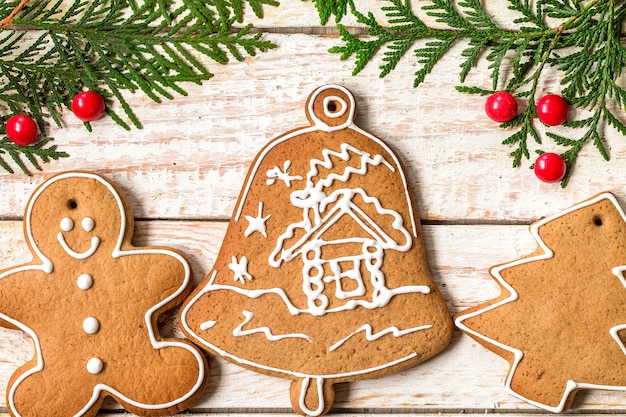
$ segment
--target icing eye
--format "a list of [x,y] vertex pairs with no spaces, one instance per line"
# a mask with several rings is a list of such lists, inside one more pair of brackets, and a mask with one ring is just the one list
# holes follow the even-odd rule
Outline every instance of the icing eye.
[[329,112],[333,112],[333,113],[337,111],[337,107],[338,107],[336,102],[332,101],[331,101],[327,104],[327,108]]
[[90,232],[94,229],[95,225],[95,223],[93,219],[89,217],[86,217],[82,219],[81,223],[82,227],[86,232]]
[[60,225],[61,230],[67,232],[71,231],[73,229],[74,225],[73,221],[69,218],[66,217],[61,220]]
[[69,200],[68,201],[68,208],[72,209],[72,210],[77,208],[78,206],[77,202],[75,200],[71,199]]
[[594,225],[598,226],[602,226],[603,225],[603,221],[601,217],[602,216],[594,216],[593,221]]

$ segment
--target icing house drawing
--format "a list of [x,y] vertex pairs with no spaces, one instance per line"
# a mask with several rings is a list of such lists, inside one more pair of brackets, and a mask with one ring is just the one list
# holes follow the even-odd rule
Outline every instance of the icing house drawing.
[[[324,294],[325,284],[333,282],[335,287],[334,296],[341,301],[366,295],[366,280],[373,289],[369,304],[378,304],[389,297],[384,275],[381,269],[385,251],[390,249],[405,252],[411,247],[411,236],[404,226],[401,214],[383,207],[378,199],[369,195],[363,188],[342,188],[336,184],[347,182],[352,175],[365,175],[369,166],[383,165],[393,171],[393,166],[380,155],[374,157],[354,147],[343,143],[340,152],[324,149],[324,160],[311,160],[306,187],[291,194],[290,203],[303,210],[303,220],[289,226],[278,238],[277,244],[268,261],[271,266],[278,268],[282,262],[289,262],[299,256],[303,263],[303,290],[307,297],[309,311],[315,315],[324,314],[329,304],[328,296]],[[319,171],[318,167],[333,168],[331,156],[347,161],[355,157],[359,159],[359,166],[349,166],[339,173],[330,173],[327,177],[314,180]],[[359,231],[353,236],[343,236],[339,228]],[[344,228],[346,220],[359,226]],[[344,308],[354,308],[355,303],[344,304]],[[293,235],[301,236],[293,243]],[[368,271],[364,278],[362,271]],[[342,236],[332,238],[325,236]]]

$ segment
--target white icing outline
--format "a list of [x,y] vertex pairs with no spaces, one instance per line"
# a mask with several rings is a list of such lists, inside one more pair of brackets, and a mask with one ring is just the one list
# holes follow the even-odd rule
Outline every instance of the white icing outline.
[[[626,329],[626,324],[621,324],[623,325],[617,325],[613,327],[609,330],[609,332],[621,349],[624,354],[626,355],[626,347],[622,341],[618,334],[619,331]],[[623,275],[620,273],[625,269],[623,269],[619,272],[622,278],[618,277],[621,281],[623,279]],[[618,268],[625,268],[623,267],[616,267],[612,270],[615,275],[615,269]],[[622,282],[625,286],[626,288],[626,283]]]
[[[509,263],[495,267],[490,271],[495,279],[510,293],[508,297],[494,304],[468,314],[459,315],[455,320],[456,326],[461,330],[513,354],[514,359],[505,382],[505,391],[512,395],[537,407],[556,413],[563,412],[569,396],[573,391],[581,389],[593,389],[619,391],[626,391],[626,386],[617,386],[594,384],[568,380],[560,403],[556,406],[550,406],[527,398],[513,390],[511,386],[513,377],[523,356],[523,351],[502,343],[479,333],[473,330],[463,323],[464,321],[500,307],[518,299],[518,294],[511,285],[506,282],[501,274],[503,270],[523,264],[553,258],[554,252],[544,243],[539,234],[539,229],[544,225],[558,218],[606,199],[613,204],[622,217],[622,221],[626,222],[626,216],[616,198],[610,193],[603,193],[591,199],[575,205],[567,209],[530,225],[530,231],[543,253],[533,256],[519,259]],[[626,356],[626,348],[617,335],[618,331],[626,328],[626,324],[611,327],[609,332]],[[612,272],[619,280],[626,289],[626,280],[623,273],[626,269],[626,265],[612,268]]]
[[[242,313],[244,316],[244,321],[237,326],[232,333],[234,337],[241,337],[261,333],[270,341],[278,341],[283,339],[292,338],[297,338],[304,339],[311,342],[311,337],[305,334],[301,333],[294,333],[288,334],[274,335],[271,330],[267,327],[260,327],[247,330],[243,330],[243,327],[251,321],[254,317],[254,313],[247,310],[243,310]],[[203,323],[204,324],[208,322],[201,323],[201,331]]]
[[[326,96],[323,101],[323,108],[325,116],[331,118],[338,118],[342,116],[347,112],[348,106],[346,102],[341,98],[337,96]],[[333,112],[332,113],[328,107],[328,104],[332,101],[339,102],[342,106],[340,110]]]
[[[317,131],[331,132],[347,128],[355,131],[375,142],[385,150],[392,158],[402,181],[404,188],[414,237],[417,237],[417,233],[416,220],[414,215],[413,204],[410,197],[407,180],[402,170],[400,162],[395,154],[383,141],[355,125],[353,121],[356,108],[355,100],[351,92],[342,86],[330,84],[319,88],[311,95],[308,105],[308,115],[313,120],[314,125],[291,132],[283,136],[278,138],[263,150],[257,157],[254,164],[251,168],[247,182],[244,187],[242,194],[234,214],[234,220],[239,221],[247,196],[260,165],[268,153],[278,145],[294,137],[304,134]],[[349,111],[346,123],[336,126],[329,126],[316,116],[313,112],[313,103],[318,95],[322,92],[331,88],[339,90],[346,94],[349,100]]]
[[[124,206],[121,198],[114,187],[107,181],[95,174],[84,172],[68,172],[54,176],[43,183],[35,192],[31,198],[27,207],[24,220],[26,236],[34,253],[40,258],[42,265],[27,265],[8,270],[0,275],[0,279],[14,273],[25,271],[42,271],[48,274],[53,271],[53,262],[44,255],[38,247],[32,233],[32,211],[37,198],[52,184],[58,181],[71,178],[83,178],[96,180],[107,188],[113,195],[117,203],[120,214],[120,232],[112,254],[113,258],[130,255],[151,254],[161,254],[173,257],[183,265],[185,272],[185,277],[177,291],[148,310],[144,316],[151,344],[156,350],[167,347],[179,347],[187,350],[192,353],[197,360],[199,368],[198,379],[190,391],[178,399],[162,404],[144,404],[129,398],[110,386],[100,383],[94,387],[93,394],[85,406],[73,417],[78,417],[83,415],[96,404],[101,392],[107,392],[136,407],[151,410],[170,408],[185,401],[195,394],[202,387],[205,372],[203,356],[196,348],[186,343],[171,341],[160,341],[156,339],[151,318],[155,312],[177,297],[185,290],[191,279],[191,270],[187,261],[178,253],[163,249],[152,249],[122,250],[121,246],[126,228],[126,219]],[[36,332],[24,324],[0,312],[0,318],[25,332],[32,338],[35,349],[36,365],[19,376],[12,385],[7,394],[8,406],[15,417],[21,416],[15,406],[14,399],[15,391],[22,381],[31,375],[44,369],[44,362],[39,339]]]
[[63,235],[60,231],[57,236],[57,239],[61,246],[68,255],[76,259],[81,260],[88,258],[94,254],[97,250],[99,246],[100,240],[97,236],[92,237],[91,242],[90,248],[83,252],[77,252],[71,249],[65,240]]
[[311,410],[307,407],[305,403],[306,397],[306,393],[310,384],[311,377],[306,376],[303,380],[301,384],[301,390],[299,398],[299,406],[302,411],[308,416],[315,417],[319,416],[323,412],[325,405],[325,401],[323,393],[323,386],[324,378],[320,377],[315,377],[317,387],[318,401],[318,408],[315,410]]
[[395,338],[401,337],[414,332],[430,329],[434,325],[424,325],[401,330],[397,326],[392,326],[375,333],[374,334],[371,324],[367,323],[362,326],[344,338],[329,347],[328,351],[333,351],[337,349],[354,336],[361,332],[365,332],[365,337],[367,341],[374,341],[388,334],[392,334]]

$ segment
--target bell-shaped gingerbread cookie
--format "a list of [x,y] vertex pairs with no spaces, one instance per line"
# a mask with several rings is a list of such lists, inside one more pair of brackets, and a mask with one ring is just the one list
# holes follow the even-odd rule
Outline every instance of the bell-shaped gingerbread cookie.
[[354,125],[355,101],[351,93],[342,86],[320,87],[311,94],[306,104],[306,113],[310,124],[277,137],[260,151],[247,176],[215,265],[204,281],[186,301],[181,310],[181,327],[188,336],[214,354],[260,373],[292,379],[291,400],[294,410],[301,414],[319,416],[328,412],[333,404],[335,383],[378,377],[416,365],[440,352],[451,341],[452,323],[447,307],[428,270],[418,217],[411,191],[399,159],[385,143]]

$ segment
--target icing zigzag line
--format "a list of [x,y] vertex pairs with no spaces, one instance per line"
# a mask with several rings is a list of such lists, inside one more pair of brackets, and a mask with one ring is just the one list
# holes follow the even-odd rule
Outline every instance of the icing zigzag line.
[[298,333],[279,335],[274,335],[268,327],[261,327],[247,330],[243,330],[243,327],[251,321],[254,317],[254,313],[247,310],[243,310],[243,314],[246,319],[236,327],[233,331],[233,335],[237,337],[249,335],[259,333],[263,333],[268,340],[272,341],[276,341],[288,338],[299,338],[304,339],[311,342],[311,337],[307,335],[302,333]]
[[396,337],[400,337],[405,335],[411,333],[432,328],[432,325],[425,325],[402,330],[395,326],[392,326],[381,331],[377,333],[373,333],[372,325],[368,324],[364,324],[364,325],[346,337],[340,340],[329,348],[329,351],[334,351],[342,345],[348,340],[360,332],[365,332],[365,336],[366,340],[370,341],[374,341],[388,334],[391,334]]
[[331,169],[334,165],[330,157],[335,156],[347,162],[351,158],[349,150],[361,156],[361,166],[358,168],[352,167],[348,167],[341,175],[336,173],[331,173],[327,178],[319,180],[315,187],[317,189],[331,186],[336,179],[346,183],[352,173],[363,175],[367,174],[367,165],[379,166],[381,163],[385,165],[393,172],[396,172],[391,164],[385,160],[383,156],[379,154],[371,158],[369,154],[354,147],[346,143],[340,145],[341,152],[337,152],[332,150],[326,149],[322,150],[323,160],[315,159],[311,160],[310,165],[310,170],[307,174],[307,182],[312,183],[312,178],[319,173],[317,166],[321,166],[327,169]]

